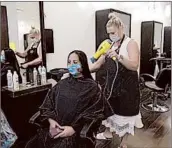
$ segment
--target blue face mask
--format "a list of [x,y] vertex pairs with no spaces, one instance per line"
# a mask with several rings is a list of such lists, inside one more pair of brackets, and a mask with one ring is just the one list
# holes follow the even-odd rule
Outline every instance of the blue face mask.
[[5,61],[5,56],[3,55],[1,55],[1,62],[4,63]]
[[81,73],[78,71],[81,67],[81,65],[79,64],[73,64],[70,66],[68,66],[68,70],[70,74],[74,76],[77,76]]
[[110,35],[109,38],[113,41],[111,42],[116,42],[120,40],[120,37],[115,35]]

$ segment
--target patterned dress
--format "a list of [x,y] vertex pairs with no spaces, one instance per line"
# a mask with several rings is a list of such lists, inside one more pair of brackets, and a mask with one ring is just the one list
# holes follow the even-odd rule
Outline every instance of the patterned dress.
[[17,138],[16,134],[14,132],[10,126],[3,112],[2,111],[1,109],[1,147],[4,148],[9,148],[13,145]]

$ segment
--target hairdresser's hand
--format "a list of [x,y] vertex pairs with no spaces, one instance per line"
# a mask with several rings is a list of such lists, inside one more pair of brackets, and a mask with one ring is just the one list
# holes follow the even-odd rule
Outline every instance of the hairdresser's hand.
[[119,55],[117,54],[115,50],[117,49],[113,48],[109,50],[108,51],[106,54],[107,57],[111,58],[116,57],[118,60]]
[[26,69],[29,65],[26,63],[22,65],[21,66],[21,67]]
[[61,133],[54,137],[54,139],[61,137],[61,138],[65,137],[69,137],[73,135],[74,133],[75,135],[75,129],[74,131],[73,127],[69,126],[62,126],[61,128],[63,131]]

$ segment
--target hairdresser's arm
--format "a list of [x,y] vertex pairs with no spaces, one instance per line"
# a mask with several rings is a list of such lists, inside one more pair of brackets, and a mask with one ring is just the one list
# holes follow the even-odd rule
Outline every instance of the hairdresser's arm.
[[105,62],[105,55],[102,55],[96,62],[90,65],[90,72],[93,73],[99,70],[101,67]]
[[24,53],[16,52],[16,55],[20,57],[21,58],[25,58],[27,56],[27,52],[26,51],[22,52]]
[[27,55],[28,50],[31,48],[32,44],[30,44],[30,46],[29,44],[27,48],[23,53],[19,52],[15,52],[17,53],[15,54],[21,58],[25,58]]
[[124,57],[120,59],[119,58],[119,62],[123,64],[127,69],[131,70],[136,71],[138,70],[139,62],[139,48],[137,43],[135,42],[137,41],[131,40],[128,45],[127,49],[129,57],[129,59],[128,59],[125,57]]

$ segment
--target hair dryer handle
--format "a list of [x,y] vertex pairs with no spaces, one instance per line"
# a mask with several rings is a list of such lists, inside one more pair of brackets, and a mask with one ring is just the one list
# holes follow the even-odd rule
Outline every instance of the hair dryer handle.
[[112,58],[115,62],[116,58],[116,57],[112,57]]

